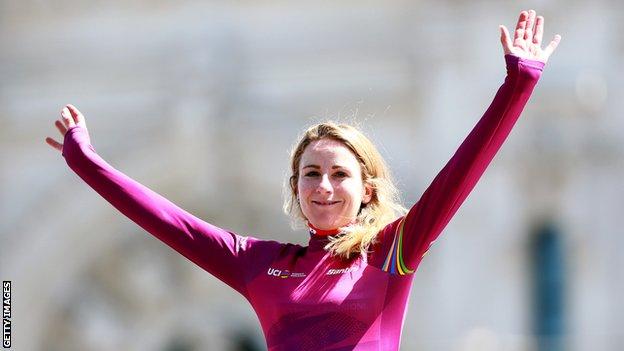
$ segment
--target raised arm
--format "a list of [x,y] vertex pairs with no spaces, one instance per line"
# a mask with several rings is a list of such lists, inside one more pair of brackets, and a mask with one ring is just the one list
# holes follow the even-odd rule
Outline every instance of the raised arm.
[[434,179],[418,201],[407,214],[386,228],[383,252],[384,256],[382,266],[383,270],[396,274],[406,274],[413,273],[423,256],[448,223],[474,187],[511,131],[529,98],[547,60],[556,47],[560,39],[558,35],[543,51],[541,47],[544,19],[536,16],[535,11],[521,11],[512,42],[506,28],[501,26],[501,41],[505,54],[507,73],[504,83],[497,92],[492,103],[449,161]]
[[70,168],[105,199],[126,216],[147,231],[219,279],[246,296],[245,271],[247,257],[246,253],[253,238],[243,237],[209,224],[186,212],[155,192],[135,181],[112,167],[99,156],[91,144],[84,117],[73,105],[67,105],[61,112],[61,121],[56,120],[55,125],[64,137],[63,145],[50,138],[45,139],[47,143],[61,152]]

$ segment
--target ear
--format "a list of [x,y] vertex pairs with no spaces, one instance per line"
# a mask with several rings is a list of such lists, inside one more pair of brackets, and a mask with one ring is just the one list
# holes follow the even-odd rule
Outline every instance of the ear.
[[362,200],[363,205],[364,204],[368,204],[371,200],[373,196],[373,188],[370,184],[365,182],[364,185],[364,192]]

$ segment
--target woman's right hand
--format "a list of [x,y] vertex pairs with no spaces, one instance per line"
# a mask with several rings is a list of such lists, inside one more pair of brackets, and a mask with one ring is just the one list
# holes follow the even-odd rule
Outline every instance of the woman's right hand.
[[[76,126],[80,126],[86,129],[86,122],[84,117],[81,113],[74,105],[68,104],[61,111],[61,116],[60,120],[56,120],[54,123],[56,127],[61,134],[63,138],[69,128]],[[63,151],[63,144],[58,142],[49,136],[45,140],[47,144],[61,152]]]

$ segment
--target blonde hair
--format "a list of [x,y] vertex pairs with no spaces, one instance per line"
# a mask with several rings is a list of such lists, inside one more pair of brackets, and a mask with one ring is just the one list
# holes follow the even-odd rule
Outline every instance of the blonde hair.
[[366,184],[370,185],[373,191],[371,199],[368,203],[362,205],[353,224],[340,229],[346,234],[335,237],[329,237],[330,241],[325,247],[332,255],[348,259],[355,253],[364,254],[374,242],[380,230],[399,216],[404,215],[407,211],[400,203],[398,192],[393,182],[388,168],[379,152],[370,140],[356,128],[347,124],[328,121],[311,126],[304,132],[299,141],[293,148],[291,154],[291,174],[284,188],[285,199],[284,204],[284,210],[293,220],[293,225],[297,226],[298,222],[307,220],[301,209],[297,196],[297,191],[299,175],[299,164],[303,153],[307,146],[314,141],[322,139],[331,139],[340,142],[352,151],[359,163],[361,168],[362,181]]

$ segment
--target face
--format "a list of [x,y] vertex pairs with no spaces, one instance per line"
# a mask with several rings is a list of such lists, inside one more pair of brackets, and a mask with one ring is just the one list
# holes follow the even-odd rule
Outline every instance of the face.
[[327,230],[345,226],[355,219],[362,204],[370,202],[372,195],[372,190],[370,186],[363,183],[360,164],[350,149],[340,142],[332,139],[322,139],[313,142],[308,145],[302,154],[299,166],[299,175],[297,187],[301,209],[304,215],[312,225],[320,229]]

